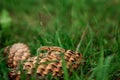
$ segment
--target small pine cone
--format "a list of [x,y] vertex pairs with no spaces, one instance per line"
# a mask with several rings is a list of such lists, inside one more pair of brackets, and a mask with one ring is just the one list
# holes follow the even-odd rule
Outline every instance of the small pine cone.
[[30,57],[30,51],[27,45],[22,43],[16,43],[11,46],[6,47],[4,50],[5,56],[8,56],[7,63],[8,67],[12,68],[16,68],[20,62],[21,62],[25,60],[29,57]]
[[[32,77],[32,74],[35,74],[33,73],[37,74],[37,80],[42,77],[44,77],[48,74],[53,74],[51,75],[55,77],[59,77],[63,76],[64,73],[62,69],[62,55],[63,57],[66,62],[66,67],[70,74],[71,73],[72,73],[73,70],[78,68],[81,63],[82,59],[82,55],[79,53],[75,52],[71,50],[67,50],[67,51],[64,52],[66,53],[62,53],[58,51],[50,51],[52,52],[44,56],[43,57],[42,59],[40,54],[40,56],[32,57],[28,58],[24,64],[23,62],[23,71],[27,71],[26,72],[27,75],[31,75]],[[17,73],[16,76],[17,76],[21,75]],[[17,79],[19,80],[18,77]],[[28,77],[27,79],[29,80]],[[14,80],[16,80],[15,78]]]

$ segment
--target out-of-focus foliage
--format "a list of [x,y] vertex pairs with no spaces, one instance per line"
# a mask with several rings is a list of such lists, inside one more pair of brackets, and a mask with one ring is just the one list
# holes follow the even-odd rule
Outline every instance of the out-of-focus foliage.
[[1,23],[2,28],[7,28],[11,26],[11,21],[12,23],[11,17],[10,17],[8,12],[5,10],[3,10],[1,14],[0,21],[0,25]]
[[1,0],[0,3],[0,10],[5,9],[9,10],[7,11],[17,12],[18,12],[18,13],[23,11],[27,12],[28,11],[29,12],[38,10],[40,8],[40,4],[41,0]]

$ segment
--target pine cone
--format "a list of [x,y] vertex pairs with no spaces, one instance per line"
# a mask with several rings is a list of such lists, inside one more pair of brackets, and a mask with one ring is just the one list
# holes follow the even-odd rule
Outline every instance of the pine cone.
[[22,43],[16,43],[11,46],[6,47],[4,50],[5,56],[8,56],[7,63],[8,67],[12,68],[16,68],[17,66],[18,64],[19,66],[19,63],[25,60],[29,57],[30,57],[30,51],[27,45]]
[[[33,57],[28,58],[27,60],[23,65],[23,71],[24,71],[28,72],[25,74],[30,75],[31,75],[35,73],[36,75],[37,73],[37,78],[36,76],[37,80],[39,77],[44,77],[48,74],[52,74],[52,76],[57,77],[61,77],[64,73],[62,69],[62,60],[63,62],[62,56],[66,62],[66,67],[70,74],[74,69],[78,68],[81,63],[82,59],[82,55],[79,53],[75,52],[71,50],[70,50],[65,51],[64,49],[64,53],[60,53],[63,51],[57,51],[57,50],[55,51],[53,50],[48,53],[47,51],[47,55],[43,55],[41,58],[41,53],[39,56]],[[18,78],[18,76],[21,74],[16,72],[11,74],[16,74],[16,79],[14,79],[14,80],[18,79],[19,80]],[[29,80],[28,77],[27,79]]]

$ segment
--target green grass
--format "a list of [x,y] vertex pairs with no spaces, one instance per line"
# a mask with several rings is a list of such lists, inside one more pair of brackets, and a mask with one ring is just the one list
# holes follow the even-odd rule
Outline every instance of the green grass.
[[[22,42],[28,44],[31,50],[32,55],[37,55],[36,49],[40,47],[45,45],[46,47],[47,45],[54,46],[58,46],[62,47],[66,49],[72,49],[72,50],[80,52],[83,56],[85,63],[78,68],[70,77],[66,69],[65,63],[63,60],[64,79],[65,80],[119,80],[120,78],[120,24],[120,1],[118,0],[58,0],[54,0],[50,1],[44,0],[34,0],[36,1],[28,0],[15,1],[13,0],[9,1],[9,0],[0,1],[0,2],[0,20],[3,19],[3,10],[4,10],[10,15],[5,15],[5,19],[11,18],[11,22],[1,23],[0,21],[0,79],[3,80],[8,80],[7,74],[9,70],[6,65],[5,61],[6,59],[3,55],[3,51],[4,47],[12,44],[16,42]],[[6,26],[6,24],[10,24]],[[59,80],[59,78],[55,79]],[[23,77],[24,79],[24,74]],[[48,78],[50,77],[49,75]]]

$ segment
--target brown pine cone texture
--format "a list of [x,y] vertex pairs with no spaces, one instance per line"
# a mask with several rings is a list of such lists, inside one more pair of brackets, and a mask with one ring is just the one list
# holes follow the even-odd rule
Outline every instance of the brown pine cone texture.
[[[80,66],[82,59],[82,55],[80,53],[70,50],[65,50],[59,47],[52,47],[44,46],[46,47],[41,47],[40,50],[46,50],[49,52],[41,53],[37,56],[31,57],[30,58],[30,54],[28,57],[25,56],[24,60],[25,59],[28,59],[23,63],[22,67],[22,71],[17,68],[12,69],[10,73],[9,74],[10,79],[13,80],[20,80],[21,75],[26,73],[27,77],[26,76],[26,80],[30,80],[30,76],[34,76],[32,75],[36,74],[36,80],[40,80],[44,78],[46,75],[50,74],[54,77],[62,77],[64,73],[62,68],[63,60],[66,62],[66,67],[70,74],[73,70],[78,68]],[[24,59],[21,56],[21,53],[16,54],[19,49],[24,51],[23,48],[25,48],[26,51],[27,49],[29,53],[28,46],[27,48],[25,44],[24,47],[21,48],[14,48],[17,45],[13,45],[12,48],[16,49],[15,50],[15,51],[10,48],[8,52],[9,52],[9,54],[14,54],[11,59],[11,55],[8,56],[8,60],[13,59],[12,60],[11,62],[8,61],[8,66],[12,67],[11,66],[11,65],[16,66],[14,63],[17,62],[18,65],[18,61],[22,60]],[[22,53],[22,56],[27,54],[26,53]],[[18,59],[16,59],[17,56]],[[12,58],[14,57],[15,57],[16,58]]]
[[9,57],[6,58],[8,58],[7,61],[7,63],[8,67],[12,68],[16,68],[17,66],[18,64],[19,66],[19,63],[25,60],[30,57],[30,51],[27,45],[22,43],[18,43],[14,44],[11,46],[6,47],[4,50],[4,54]]

